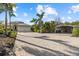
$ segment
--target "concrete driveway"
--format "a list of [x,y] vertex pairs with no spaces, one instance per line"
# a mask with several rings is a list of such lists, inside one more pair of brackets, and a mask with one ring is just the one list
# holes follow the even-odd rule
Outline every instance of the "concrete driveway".
[[38,56],[75,56],[79,55],[79,37],[72,37],[72,35],[71,34],[67,34],[55,33],[40,33],[28,32],[24,33],[20,32],[21,33],[18,33],[16,42],[15,42],[20,48],[21,46],[21,50],[19,51],[23,50],[23,52],[20,52],[18,55],[22,54],[22,56],[35,56],[33,55]]

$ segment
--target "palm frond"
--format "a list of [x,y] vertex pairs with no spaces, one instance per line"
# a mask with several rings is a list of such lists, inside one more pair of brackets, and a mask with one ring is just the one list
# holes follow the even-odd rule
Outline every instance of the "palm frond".
[[38,19],[33,18],[30,22],[34,22]]
[[37,13],[36,15],[39,17],[40,17],[40,14]]

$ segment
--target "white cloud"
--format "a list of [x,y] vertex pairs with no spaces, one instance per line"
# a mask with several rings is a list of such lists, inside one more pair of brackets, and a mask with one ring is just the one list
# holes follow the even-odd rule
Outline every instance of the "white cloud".
[[74,5],[76,6],[72,6],[71,9],[73,12],[74,13],[79,12],[79,5]]
[[70,14],[73,12],[70,10],[67,12]]
[[55,8],[52,7],[48,5],[38,5],[36,9],[37,13],[39,13],[39,14],[43,12],[45,12],[44,16],[43,17],[44,22],[45,21],[49,21],[54,20],[52,19],[54,18],[49,16],[53,16],[51,15],[56,16],[58,15],[58,13]]
[[44,9],[45,8],[41,5],[38,5],[36,9],[37,13],[41,13]]
[[26,13],[24,13],[24,16],[28,16],[28,14]]
[[65,23],[63,22],[65,22],[65,17],[61,17],[61,22]]
[[45,21],[54,21],[54,19],[52,18],[47,18],[49,19]]
[[56,8],[53,8],[47,5],[38,5],[36,9],[37,11],[37,13],[45,12],[46,17],[48,15],[56,15],[57,17],[58,14],[56,10],[54,9]]
[[47,7],[45,10],[46,15],[47,14],[51,14],[58,15],[57,11],[53,8],[51,7]]
[[66,18],[71,19],[73,19],[69,16]]

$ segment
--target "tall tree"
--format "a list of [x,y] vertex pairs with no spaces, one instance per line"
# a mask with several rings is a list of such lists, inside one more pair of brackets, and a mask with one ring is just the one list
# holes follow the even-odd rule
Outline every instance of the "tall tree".
[[13,10],[12,9],[12,5],[14,4],[8,3],[1,3],[0,6],[0,13],[5,12],[5,35],[7,35],[7,27],[8,15],[9,11]]
[[38,19],[34,18],[30,21],[34,23],[34,25],[36,25],[38,21]]
[[11,28],[11,17],[14,16],[15,18],[15,15],[13,11],[13,8],[16,7],[16,4],[13,4],[9,3],[8,5],[8,9],[9,19],[10,30]]
[[8,11],[8,4],[7,3],[3,3],[4,10],[5,14],[5,27],[4,25],[5,29],[5,35],[7,35],[7,22],[8,18],[7,17],[8,13],[7,15]]
[[38,18],[39,16],[38,21],[40,29],[40,34],[42,31],[42,27],[43,23],[42,19],[44,15],[44,12],[40,13],[42,14],[37,14]]
[[37,13],[38,19],[33,18],[31,22],[34,22],[36,26],[36,24],[38,24],[40,29],[40,34],[42,31],[42,26],[43,22],[42,19],[44,15],[44,12],[40,13],[42,14]]

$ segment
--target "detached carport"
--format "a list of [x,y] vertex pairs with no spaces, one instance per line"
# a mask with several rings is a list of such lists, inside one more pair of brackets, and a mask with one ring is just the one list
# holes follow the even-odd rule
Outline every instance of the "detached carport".
[[59,33],[71,33],[73,28],[73,26],[69,25],[60,25],[56,26],[56,32]]

